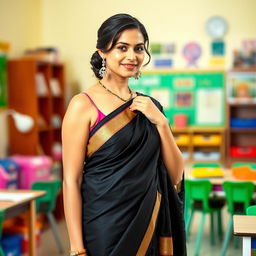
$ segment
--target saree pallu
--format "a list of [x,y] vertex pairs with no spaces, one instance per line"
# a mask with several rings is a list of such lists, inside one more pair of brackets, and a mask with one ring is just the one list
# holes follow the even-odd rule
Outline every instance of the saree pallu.
[[[81,189],[82,197],[82,208],[83,240],[89,256],[186,256],[185,234],[184,229],[182,191],[178,194],[172,184],[162,160],[160,149],[160,138],[156,127],[139,111],[133,112],[129,110],[130,100],[105,117],[101,122],[97,124],[91,132],[88,143]],[[158,108],[162,110],[161,106],[156,100],[152,99]]]

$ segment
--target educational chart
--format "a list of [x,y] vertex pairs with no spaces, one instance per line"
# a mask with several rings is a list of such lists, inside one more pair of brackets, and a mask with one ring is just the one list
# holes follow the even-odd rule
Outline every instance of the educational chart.
[[7,80],[6,75],[7,77],[6,70],[6,57],[4,55],[0,55],[0,108],[6,107],[7,103]]
[[174,123],[174,116],[177,114],[186,114],[189,126],[197,126],[220,127],[225,126],[225,106],[224,102],[225,98],[225,75],[224,71],[202,71],[198,70],[194,71],[176,71],[149,71],[142,74],[141,78],[138,80],[131,78],[129,82],[130,88],[134,90],[156,98],[162,105],[171,125]]

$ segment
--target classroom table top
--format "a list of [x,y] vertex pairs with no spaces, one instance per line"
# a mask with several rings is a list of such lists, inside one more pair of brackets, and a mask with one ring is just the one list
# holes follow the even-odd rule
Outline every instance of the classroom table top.
[[245,236],[256,237],[256,216],[239,215],[235,215],[233,216],[234,224],[234,235],[241,236]]

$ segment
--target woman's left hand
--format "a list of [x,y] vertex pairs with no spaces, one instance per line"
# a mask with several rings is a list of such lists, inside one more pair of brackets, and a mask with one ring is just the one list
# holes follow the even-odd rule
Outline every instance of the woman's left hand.
[[167,119],[164,115],[157,107],[151,99],[150,97],[144,96],[138,96],[134,98],[132,103],[130,106],[130,110],[133,111],[137,110],[143,113],[149,120],[151,122],[157,126],[163,125],[167,123],[168,123]]

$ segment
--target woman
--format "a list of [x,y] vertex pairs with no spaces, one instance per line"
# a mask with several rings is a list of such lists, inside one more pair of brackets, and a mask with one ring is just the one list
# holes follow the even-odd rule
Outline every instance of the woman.
[[71,250],[71,255],[108,256],[141,256],[170,255],[181,256],[186,255],[184,229],[182,211],[182,202],[174,188],[182,179],[184,165],[181,153],[176,145],[160,103],[150,97],[131,91],[128,86],[128,78],[133,77],[138,78],[146,53],[150,59],[148,48],[148,35],[143,25],[135,18],[126,14],[117,14],[106,20],[98,30],[97,50],[91,58],[92,69],[99,80],[85,92],[73,97],[70,103],[64,119],[62,132],[63,148],[64,180],[63,184],[65,213],[70,240]]

